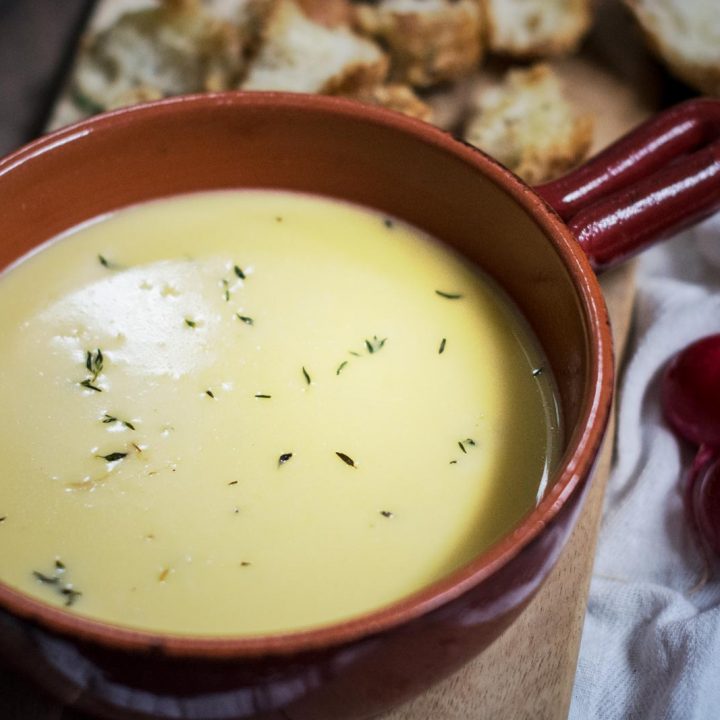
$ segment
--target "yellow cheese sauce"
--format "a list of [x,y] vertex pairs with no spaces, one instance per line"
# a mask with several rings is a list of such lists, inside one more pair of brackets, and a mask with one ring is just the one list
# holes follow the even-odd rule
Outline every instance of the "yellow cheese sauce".
[[399,221],[337,201],[280,192],[230,191],[178,197],[126,209],[71,231],[15,265],[0,277],[0,519],[0,581],[74,613],[129,627],[183,634],[254,635],[307,628],[355,616],[393,602],[441,578],[492,544],[534,506],[558,451],[560,432],[552,379],[538,347],[519,315],[492,283],[436,241]]

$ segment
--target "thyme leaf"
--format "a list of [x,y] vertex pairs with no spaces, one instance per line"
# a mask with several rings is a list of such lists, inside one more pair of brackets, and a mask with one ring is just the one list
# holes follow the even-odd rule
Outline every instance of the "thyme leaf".
[[124,459],[129,454],[125,452],[113,452],[107,455],[97,455],[96,457],[106,460],[108,462],[115,462]]
[[458,441],[458,445],[464,454],[468,453],[467,452],[466,446],[472,446],[472,447],[476,446],[476,441],[471,438],[467,438],[462,441]]
[[394,517],[394,513],[390,511],[386,510],[381,510],[380,513],[383,517],[388,518],[390,518]]
[[451,293],[435,289],[435,293],[444,298],[453,300],[460,299],[464,296],[460,293]]
[[66,571],[66,565],[57,557],[54,564],[54,571],[52,575],[49,575],[36,570],[32,570],[32,575],[40,582],[45,585],[53,586],[58,594],[64,598],[66,607],[72,606],[82,594],[80,591],[74,589],[73,584],[68,582],[61,585],[60,582]]
[[438,353],[441,354],[444,352],[446,345],[446,338],[442,338],[439,348]]
[[0,523],[2,523],[7,520],[7,516],[0,516]]
[[310,376],[308,372],[304,366],[302,368],[302,372],[306,381],[307,384],[309,385],[313,384]]
[[351,457],[346,454],[342,452],[336,452],[336,455],[346,464],[350,466],[355,468],[356,466],[354,461]]
[[236,313],[236,317],[244,323],[248,325],[252,325],[254,324],[254,320],[250,317],[241,315],[238,313]]
[[102,351],[98,348],[94,353],[91,351],[86,351],[85,362],[85,366],[91,377],[87,378],[79,383],[82,386],[97,392],[102,392],[101,388],[94,384],[99,376],[102,372],[104,367],[104,357]]
[[206,395],[213,399],[215,399],[215,396],[213,392],[209,389],[208,388],[205,392]]
[[51,584],[53,585],[59,583],[59,578],[56,576],[49,576],[39,571],[33,570],[32,575],[43,584]]
[[387,340],[387,338],[383,338],[381,339],[376,336],[374,336],[372,340],[365,339],[365,344],[369,354],[373,354],[379,351],[383,347]]
[[135,426],[129,421],[121,420],[114,416],[105,413],[101,421],[104,424],[113,424],[118,422],[125,427],[131,430],[136,430]]
[[279,466],[283,465],[284,464],[292,458],[293,454],[294,453],[284,453],[279,456],[278,465]]
[[255,394],[255,398],[267,399],[271,399],[272,396],[268,394]]
[[189,318],[185,318],[185,323],[188,327],[192,328],[196,328],[197,322]]
[[86,351],[86,358],[85,365],[87,369],[92,375],[92,381],[96,380],[99,375],[102,371],[104,366],[104,357],[102,351],[98,348],[93,355],[92,351]]
[[234,269],[235,275],[239,278],[243,280],[246,279],[246,276],[242,269],[237,265],[234,265]]
[[347,366],[348,362],[349,361],[343,361],[338,367],[336,371],[336,375],[339,375],[343,369]]
[[66,598],[65,603],[65,607],[71,607],[82,594],[81,592],[73,589],[71,585],[67,585],[60,590],[60,593]]

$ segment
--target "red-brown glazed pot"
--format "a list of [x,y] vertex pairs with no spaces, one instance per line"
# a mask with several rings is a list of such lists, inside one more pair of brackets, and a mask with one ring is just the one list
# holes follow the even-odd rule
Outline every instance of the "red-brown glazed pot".
[[720,206],[720,143],[720,102],[698,101],[675,108],[570,177],[534,191],[482,153],[425,124],[387,111],[337,99],[283,94],[228,94],[181,98],[101,116],[47,136],[0,162],[0,268],[67,228],[108,211],[161,196],[221,188],[281,188],[338,197],[394,214],[428,231],[461,252],[500,282],[528,319],[544,347],[556,377],[567,430],[564,455],[544,499],[511,533],[467,566],[413,596],[384,609],[350,621],[305,632],[254,638],[210,638],[167,636],[110,626],[42,603],[0,584],[0,654],[63,702],[107,718],[149,718],[329,720],[367,718],[421,691],[487,647],[526,605],[553,567],[577,516],[608,421],[613,381],[611,337],[602,295],[584,248],[598,268]]

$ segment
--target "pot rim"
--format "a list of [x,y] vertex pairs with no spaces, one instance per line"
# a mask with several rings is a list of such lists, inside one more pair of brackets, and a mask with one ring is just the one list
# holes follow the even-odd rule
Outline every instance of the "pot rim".
[[316,112],[347,119],[353,119],[411,135],[431,147],[454,156],[505,189],[540,228],[561,259],[575,288],[589,339],[588,349],[590,371],[579,419],[567,441],[565,452],[553,475],[555,479],[545,497],[509,533],[469,563],[410,596],[360,616],[311,629],[257,636],[215,636],[170,634],[130,628],[84,617],[35,599],[0,582],[0,607],[55,633],[115,649],[159,652],[171,656],[200,659],[245,658],[264,656],[283,656],[345,644],[401,626],[446,604],[491,576],[532,542],[550,524],[568,500],[588,480],[603,439],[611,407],[614,376],[611,329],[602,291],[588,260],[573,235],[554,210],[517,176],[480,150],[423,121],[381,108],[342,98],[277,92],[229,92],[175,97],[93,116],[41,137],[0,160],[0,177],[66,144],[131,123],[156,120],[187,111],[226,107],[271,109],[275,107],[301,112]]

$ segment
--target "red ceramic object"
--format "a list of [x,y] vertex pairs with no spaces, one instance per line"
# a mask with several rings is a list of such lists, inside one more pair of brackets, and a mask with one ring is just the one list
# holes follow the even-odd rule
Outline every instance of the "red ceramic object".
[[[613,381],[611,336],[602,294],[590,263],[569,228],[541,197],[486,155],[423,123],[387,111],[333,98],[272,94],[231,94],[176,99],[101,116],[41,139],[0,162],[0,269],[55,234],[87,219],[130,204],[166,195],[221,188],[272,187],[339,197],[397,215],[447,242],[498,280],[527,317],[545,349],[556,378],[567,429],[564,455],[544,499],[511,533],[465,567],[402,602],[353,620],[311,631],[249,639],[174,637],[113,627],[44,604],[0,584],[0,654],[64,702],[108,718],[156,718],[311,720],[366,719],[426,688],[486,648],[524,608],[554,565],[577,516],[608,421]],[[660,136],[653,125],[598,163],[540,190],[570,221],[599,266],[720,206],[716,133],[720,102],[698,101],[675,110],[660,120]],[[677,157],[706,144],[681,161]],[[673,182],[671,193],[660,187]]]

